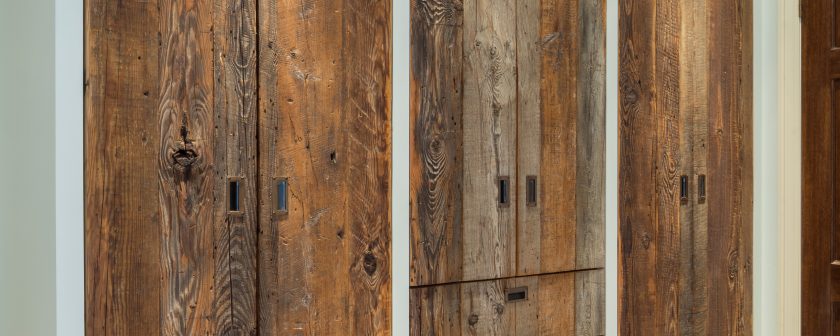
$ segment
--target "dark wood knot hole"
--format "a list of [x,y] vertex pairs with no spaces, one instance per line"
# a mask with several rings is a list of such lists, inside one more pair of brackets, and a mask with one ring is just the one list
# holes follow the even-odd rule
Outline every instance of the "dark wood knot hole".
[[176,151],[172,154],[172,158],[176,165],[183,167],[188,167],[192,165],[197,161],[198,155],[193,149],[183,148]]
[[376,272],[377,268],[377,261],[375,256],[370,252],[366,252],[364,256],[364,262],[363,266],[366,273],[370,276],[371,276]]

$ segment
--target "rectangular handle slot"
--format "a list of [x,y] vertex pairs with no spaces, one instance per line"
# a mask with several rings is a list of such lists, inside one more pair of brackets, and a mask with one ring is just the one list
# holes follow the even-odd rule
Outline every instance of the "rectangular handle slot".
[[536,176],[526,176],[526,205],[529,207],[535,207],[537,204],[537,180]]
[[706,176],[704,175],[699,175],[698,178],[698,202],[700,203],[704,203],[706,199]]
[[229,212],[240,212],[240,180],[237,178],[229,178]]
[[284,178],[282,179],[278,179],[276,184],[277,190],[276,189],[277,195],[277,206],[276,210],[280,213],[288,213],[288,180]]
[[688,176],[684,175],[680,177],[680,202],[684,204],[688,202]]
[[509,179],[506,175],[498,178],[498,201],[500,207],[509,207],[510,203],[509,196]]
[[527,301],[528,297],[528,287],[519,287],[515,288],[506,290],[506,298],[507,302]]

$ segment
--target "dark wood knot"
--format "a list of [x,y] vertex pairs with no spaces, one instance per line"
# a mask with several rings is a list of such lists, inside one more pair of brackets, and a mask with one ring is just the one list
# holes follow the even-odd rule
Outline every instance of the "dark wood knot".
[[172,154],[172,158],[175,163],[179,166],[184,167],[188,167],[192,165],[197,159],[198,155],[194,150],[185,148],[184,149],[180,149],[176,151]]
[[364,266],[363,266],[366,273],[370,276],[371,276],[376,272],[377,268],[377,261],[375,256],[370,252],[366,252],[364,258]]
[[478,315],[474,313],[471,313],[468,318],[468,322],[469,326],[473,326],[478,323],[479,319]]

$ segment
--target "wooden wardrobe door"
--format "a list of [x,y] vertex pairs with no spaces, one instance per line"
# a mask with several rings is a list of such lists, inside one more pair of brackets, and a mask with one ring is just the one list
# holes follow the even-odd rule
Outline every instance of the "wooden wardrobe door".
[[390,124],[391,116],[391,2],[376,0],[322,0],[298,2],[271,0],[259,0],[260,173],[259,306],[261,335],[391,335],[391,327]]
[[752,332],[752,1],[703,0],[699,1],[675,0],[653,2],[623,1],[619,2],[620,117],[619,200],[619,326],[621,335],[678,334],[703,335],[744,335]]
[[[249,39],[254,28],[239,21],[253,15],[253,3],[226,0],[168,1],[86,1],[85,155],[86,333],[90,335],[226,334],[231,332],[250,333],[255,329],[255,228],[256,190],[254,153],[256,138],[255,124],[248,119],[255,111],[253,104],[254,85],[246,80],[254,75],[253,69],[237,66],[255,57],[255,50],[229,42]],[[238,199],[232,212],[229,191],[229,177],[238,181]],[[245,85],[229,78],[234,75],[243,76]],[[237,59],[226,56],[236,48]],[[236,30],[217,29],[230,26]]]

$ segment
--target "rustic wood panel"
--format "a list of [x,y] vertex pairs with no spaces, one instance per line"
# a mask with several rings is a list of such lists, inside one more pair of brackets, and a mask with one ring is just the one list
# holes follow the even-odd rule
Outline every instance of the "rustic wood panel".
[[[511,14],[516,12],[515,0],[471,0],[464,2],[464,13],[463,124],[469,126],[463,128],[463,215],[464,237],[470,237],[463,240],[463,280],[473,280],[512,276],[516,269],[516,235],[515,210],[517,185],[516,179],[516,26]],[[500,205],[499,177],[509,177],[509,206]]]
[[831,46],[838,42],[835,34],[837,15],[835,1],[808,1],[802,3],[802,87],[803,91],[802,112],[802,310],[801,334],[807,336],[835,334],[840,330],[835,325],[840,312],[836,311],[833,296],[840,284],[835,285],[834,276],[837,272],[832,255],[836,252],[834,238],[837,231],[837,177],[838,165],[836,152],[838,121],[836,117],[840,93],[835,70],[839,65],[836,57],[832,57],[835,52]]
[[[413,335],[510,335],[604,335],[605,326],[604,315],[604,270],[585,271],[482,281],[420,287],[411,289],[412,306],[411,325]],[[509,289],[527,287],[527,300],[508,302],[506,294]]]
[[[742,335],[751,333],[752,131],[751,4],[747,1],[726,2],[718,0],[641,2],[620,1],[620,161],[619,322],[621,335],[675,334]],[[700,175],[705,176],[707,199],[700,199],[698,187]],[[682,200],[680,177],[687,177],[688,189]]]
[[157,28],[162,21],[155,3],[128,2],[121,6],[109,1],[87,0],[85,10],[85,176],[85,329],[87,335],[127,335],[130,331],[141,334],[162,334],[161,316],[166,313],[159,304],[148,304],[150,299],[156,303],[165,296],[161,291],[162,270],[160,225],[162,214],[159,207],[158,145],[160,137],[158,111],[161,83],[158,79],[159,59]]
[[137,2],[116,3],[92,0],[86,3],[86,172],[86,332],[93,335],[160,334],[211,334],[231,328],[232,321],[226,317],[231,306],[231,297],[213,286],[228,287],[225,280],[232,277],[225,250],[229,243],[221,195],[225,193],[214,169],[218,161],[217,128],[214,107],[213,6],[209,1]]
[[[337,334],[390,335],[390,133],[390,3],[364,0],[289,2],[263,0],[259,2],[260,96],[260,194],[262,201],[260,209],[259,305],[261,334]],[[277,212],[277,179],[288,179],[288,213]]]
[[[219,334],[255,334],[257,327],[257,228],[259,202],[257,192],[258,163],[257,96],[257,21],[255,0],[236,1],[228,0],[215,0],[214,16],[215,92],[216,186],[218,203],[216,217],[220,228],[218,241],[224,242],[216,246],[219,267],[229,270],[228,276],[217,277],[215,285],[217,296],[230,298],[219,302],[215,307]],[[229,177],[238,178],[240,183],[240,209],[239,214],[225,216]]]
[[439,1],[417,0],[411,2],[411,99],[410,112],[413,125],[410,129],[410,136],[413,142],[410,148],[411,259],[411,284],[445,283],[460,280],[463,272],[462,245],[463,241],[462,206],[463,148],[462,139],[462,107],[463,7],[460,0]]

